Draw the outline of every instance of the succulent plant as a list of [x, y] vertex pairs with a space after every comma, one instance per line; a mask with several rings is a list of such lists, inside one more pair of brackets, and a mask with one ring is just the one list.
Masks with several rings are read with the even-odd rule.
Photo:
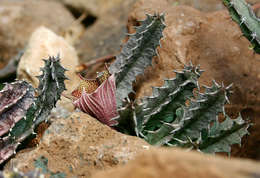
[[41, 69], [42, 73], [39, 77], [39, 85], [37, 89], [34, 89], [30, 84], [25, 81], [16, 81], [9, 84], [5, 84], [4, 88], [0, 92], [0, 160], [0, 164], [6, 160], [15, 153], [17, 148], [19, 144], [29, 136], [34, 133], [35, 127], [40, 123], [48, 120], [48, 116], [53, 107], [55, 107], [56, 103], [60, 98], [61, 94], [65, 89], [64, 79], [65, 81], [67, 79], [64, 74], [66, 70], [59, 64], [60, 60], [59, 56], [55, 57], [50, 57], [46, 60], [44, 60], [45, 64], [44, 68]]
[[81, 82], [78, 88], [75, 89], [72, 93], [72, 97], [68, 96], [73, 100], [74, 105], [83, 111], [95, 117], [104, 123], [110, 126], [117, 124], [116, 120], [111, 120], [118, 115], [117, 108], [123, 105], [125, 99], [128, 98], [129, 93], [133, 92], [132, 83], [138, 74], [143, 74], [146, 67], [152, 64], [152, 59], [157, 53], [157, 48], [160, 44], [160, 39], [163, 37], [162, 32], [165, 27], [163, 14], [147, 15], [147, 18], [142, 22], [142, 26], [136, 27], [136, 33], [130, 35], [128, 42], [123, 46], [122, 51], [116, 58], [116, 61], [105, 71], [100, 73], [96, 79], [85, 79], [81, 77]]
[[224, 5], [226, 6], [229, 11], [230, 14], [232, 19], [238, 24], [239, 24], [241, 30], [244, 36], [251, 42], [252, 46], [252, 47], [256, 53], [260, 53], [260, 20], [255, 14], [250, 4], [246, 3], [246, 1], [244, 0], [223, 0]]
[[[192, 149], [196, 149], [200, 151], [209, 153], [222, 152], [226, 152], [230, 154], [232, 144], [241, 144], [241, 138], [249, 132], [247, 130], [250, 124], [242, 119], [240, 115], [235, 121], [225, 114], [224, 106], [228, 100], [228, 96], [230, 93], [230, 86], [226, 87], [219, 85], [214, 81], [211, 87], [204, 86], [206, 92], [202, 93], [199, 92], [198, 78], [200, 77], [202, 71], [197, 67], [192, 65], [192, 64], [184, 67], [183, 71], [176, 71], [176, 78], [172, 79], [167, 79], [162, 87], [157, 87], [153, 88], [153, 95], [149, 97], [144, 98], [140, 101], [136, 100], [119, 109], [119, 115], [116, 119], [119, 124], [115, 126], [119, 131], [144, 138], [149, 144], [161, 146], [163, 145], [172, 146], [177, 146]], [[220, 122], [218, 116], [222, 113], [225, 118], [224, 122]], [[198, 89], [196, 95], [194, 95], [194, 89]]]
[[0, 90], [2, 90], [4, 86], [4, 84], [0, 83]]
[[163, 36], [162, 32], [165, 27], [164, 20], [164, 14], [159, 14], [151, 15], [147, 14], [145, 20], [139, 22], [143, 25], [136, 27], [136, 33], [130, 35], [128, 42], [124, 45], [120, 54], [116, 56], [116, 60], [109, 68], [110, 74], [115, 74], [116, 80], [116, 91], [117, 105], [122, 107], [123, 100], [128, 98], [129, 93], [134, 92], [132, 88], [132, 83], [136, 80], [136, 76], [144, 73], [145, 68], [152, 64], [152, 58], [157, 55], [157, 48], [160, 44], [160, 40]]
[[[97, 118], [102, 122], [124, 133], [137, 136], [142, 138], [152, 145], [157, 145], [178, 146], [190, 149], [195, 149], [207, 153], [226, 152], [230, 155], [231, 145], [236, 144], [241, 144], [241, 138], [245, 135], [250, 124], [242, 119], [241, 116], [233, 120], [225, 113], [224, 106], [228, 101], [228, 97], [231, 93], [230, 89], [231, 85], [227, 87], [217, 84], [214, 80], [211, 87], [204, 86], [204, 93], [200, 92], [198, 80], [202, 73], [202, 71], [199, 66], [193, 66], [193, 64], [185, 65], [183, 71], [175, 71], [177, 78], [170, 79], [166, 79], [163, 86], [153, 88], [153, 95], [149, 97], [145, 97], [141, 99], [129, 98], [128, 96], [133, 90], [132, 85], [138, 75], [143, 74], [146, 67], [150, 66], [153, 58], [157, 53], [156, 49], [159, 44], [162, 37], [162, 32], [165, 27], [164, 20], [164, 15], [154, 14], [156, 15], [147, 15], [146, 19], [142, 21], [142, 25], [136, 28], [136, 33], [130, 36], [129, 40], [124, 46], [120, 54], [116, 57], [116, 61], [110, 66], [109, 71], [111, 76], [105, 80], [103, 84], [111, 82], [110, 77], [115, 76], [115, 87], [111, 87], [116, 92], [116, 97], [100, 86], [95, 88], [93, 92], [103, 93], [104, 98], [90, 98], [85, 95], [86, 91], [92, 90], [93, 85], [89, 85], [89, 82], [93, 82], [98, 83], [98, 78], [94, 80], [90, 80], [84, 79], [80, 87], [71, 94], [82, 98], [80, 102], [74, 103], [77, 107]], [[95, 110], [100, 110], [115, 113], [115, 117], [100, 118], [101, 115], [87, 110], [90, 106]], [[117, 114], [114, 106], [112, 109], [106, 105], [96, 104], [99, 103], [108, 103], [115, 100], [117, 103]], [[222, 113], [224, 121], [220, 123], [219, 116]]]

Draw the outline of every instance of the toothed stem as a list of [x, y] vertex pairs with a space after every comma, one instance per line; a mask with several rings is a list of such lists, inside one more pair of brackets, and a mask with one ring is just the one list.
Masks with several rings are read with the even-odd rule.
[[159, 45], [160, 40], [163, 36], [162, 32], [165, 27], [164, 20], [164, 16], [159, 14], [151, 15], [147, 14], [146, 19], [142, 22], [141, 26], [136, 27], [136, 33], [130, 36], [128, 42], [124, 45], [122, 50], [120, 54], [116, 56], [116, 60], [109, 68], [110, 73], [115, 74], [116, 78], [116, 85], [117, 89], [116, 94], [118, 107], [121, 107], [123, 103], [122, 104], [123, 99], [128, 97], [129, 93], [133, 92], [132, 84], [135, 80], [137, 75], [143, 74], [146, 67], [151, 66], [153, 57], [156, 56], [156, 49]]
[[[181, 71], [176, 71], [176, 78], [172, 79], [166, 79], [162, 87], [153, 87], [153, 96], [143, 98], [141, 102], [135, 101], [133, 104], [130, 100], [128, 104], [118, 110], [120, 116], [115, 119], [120, 123], [114, 127], [121, 132], [138, 136], [144, 139], [149, 143], [153, 145], [160, 146], [164, 145], [171, 146], [177, 146], [208, 153], [225, 152], [230, 153], [231, 145], [234, 144], [241, 144], [241, 138], [249, 132], [247, 130], [250, 125], [240, 118], [233, 121], [225, 113], [224, 105], [229, 102], [228, 97], [231, 93], [230, 89], [232, 85], [225, 87], [223, 83], [220, 86], [214, 79], [211, 87], [204, 86], [206, 92], [202, 93], [199, 90], [198, 79], [203, 71], [196, 66], [191, 65], [185, 65], [185, 68]], [[223, 123], [219, 123], [218, 116], [221, 112], [226, 119]], [[217, 132], [218, 134], [214, 136], [212, 132]], [[204, 135], [207, 130], [208, 136]], [[196, 92], [192, 91], [197, 88]], [[214, 123], [212, 127], [210, 125]]]
[[253, 6], [253, 7], [244, 0], [223, 0], [223, 2], [226, 6], [228, 9], [233, 20], [237, 23], [238, 23], [240, 28], [243, 33], [244, 36], [251, 42], [252, 46], [252, 47], [256, 53], [260, 53], [260, 20], [255, 14], [254, 9], [258, 8], [259, 4], [259, 3]]

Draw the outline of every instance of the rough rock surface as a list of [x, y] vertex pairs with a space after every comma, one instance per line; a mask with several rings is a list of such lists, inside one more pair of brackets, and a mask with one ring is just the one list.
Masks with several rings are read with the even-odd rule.
[[222, 2], [223, 1], [217, 0], [194, 0], [196, 1], [192, 0], [170, 0], [176, 2], [176, 5], [186, 5], [191, 6], [201, 11], [206, 12], [210, 12], [220, 10], [225, 8]]
[[234, 93], [230, 99], [232, 105], [227, 106], [228, 113], [232, 116], [236, 116], [240, 111], [244, 118], [250, 118], [255, 125], [251, 127], [250, 131], [251, 135], [246, 139], [244, 139], [244, 149], [233, 152], [233, 155], [249, 157], [256, 159], [260, 159], [260, 153], [257, 149], [260, 145], [260, 131], [259, 133], [260, 124], [260, 55], [255, 54], [249, 49], [250, 43], [243, 36], [237, 24], [232, 21], [227, 11], [219, 11], [211, 13], [204, 13], [190, 7], [172, 5], [166, 0], [159, 1], [155, 0], [140, 0], [134, 5], [134, 9], [130, 14], [128, 28], [130, 33], [134, 32], [133, 26], [137, 24], [137, 20], [141, 20], [145, 18], [145, 13], [165, 12], [166, 16], [166, 23], [167, 27], [164, 31], [164, 38], [161, 42], [162, 48], [158, 49], [160, 58], [155, 58], [154, 63], [154, 69], [150, 68], [147, 72], [145, 76], [140, 78], [139, 85], [137, 83], [137, 95], [139, 98], [145, 95], [150, 95], [152, 91], [151, 86], [159, 86], [163, 84], [163, 79], [175, 76], [172, 69], [182, 69], [184, 65], [191, 61], [196, 65], [200, 64], [205, 71], [200, 80], [201, 84], [211, 85], [212, 78], [219, 83], [223, 81], [225, 85], [233, 84], [233, 89]]
[[[69, 27], [75, 19], [67, 9], [59, 3], [55, 2], [49, 2], [42, 0], [11, 0], [1, 0], [0, 3], [0, 64], [0, 68], [7, 64], [8, 60], [17, 55], [20, 50], [23, 50], [32, 32], [38, 27], [43, 25], [49, 28], [57, 33], [61, 33]], [[79, 26], [78, 28], [83, 28]]]
[[91, 177], [96, 178], [105, 178], [109, 177], [118, 178], [155, 178], [160, 177], [167, 178], [165, 177], [178, 178], [228, 178], [232, 177], [241, 178], [256, 178], [260, 176], [260, 163], [255, 162], [247, 160], [237, 159], [231, 159], [224, 158], [217, 156], [210, 156], [206, 155], [196, 152], [188, 152], [178, 149], [157, 149], [146, 152], [142, 155], [138, 156], [135, 160], [130, 161], [127, 165], [115, 168], [95, 174]]
[[[82, 62], [86, 62], [90, 60], [109, 55], [113, 55], [117, 54], [120, 49], [123, 40], [126, 32], [127, 16], [135, 0], [127, 0], [129, 1], [121, 0], [113, 0], [111, 1], [107, 1], [103, 3], [103, 1], [97, 1], [91, 4], [99, 4], [99, 6], [96, 6], [100, 9], [95, 11], [97, 13], [97, 19], [95, 23], [87, 29], [80, 42], [76, 47], [78, 51], [80, 58]], [[87, 7], [91, 5], [88, 1], [84, 1]], [[106, 4], [111, 4], [107, 6]]]
[[[91, 60], [109, 55], [115, 55], [120, 50], [120, 46], [125, 37], [127, 20], [127, 16], [133, 4], [136, 0], [108, 0], [87, 0], [48, 0], [53, 1], [61, 2], [67, 7], [80, 14], [86, 14], [87, 16], [83, 23], [85, 22], [86, 31], [85, 32], [76, 45], [76, 48], [78, 52], [81, 62], [87, 62]], [[91, 26], [88, 21], [88, 16], [96, 19]]]
[[[222, 0], [168, 0], [169, 3], [175, 3], [175, 5], [187, 5], [197, 9], [203, 12], [211, 12], [219, 10], [222, 10], [226, 8], [224, 6]], [[260, 2], [259, 0], [244, 0], [247, 2], [251, 4], [253, 4], [259, 2]]]
[[88, 12], [88, 13], [98, 17], [102, 17], [108, 10], [112, 9], [116, 6], [117, 6], [124, 1], [122, 0], [108, 0], [110, 1], [104, 0], [87, 0], [89, 1], [83, 0], [48, 0], [51, 1], [56, 1], [61, 2], [66, 5], [74, 8], [79, 10]]
[[65, 173], [67, 177], [90, 177], [93, 171], [98, 170], [110, 169], [112, 167], [119, 164], [124, 164], [135, 157], [137, 153], [139, 153], [150, 148], [148, 144], [140, 138], [124, 135], [115, 131], [86, 114], [79, 112], [75, 112], [65, 118], [56, 118], [48, 129], [46, 130], [38, 147], [30, 151], [18, 154], [10, 161], [6, 167], [8, 169], [14, 166], [20, 170], [26, 172], [33, 169], [35, 160], [42, 156], [46, 157], [48, 160], [48, 167], [51, 172], [60, 172]]

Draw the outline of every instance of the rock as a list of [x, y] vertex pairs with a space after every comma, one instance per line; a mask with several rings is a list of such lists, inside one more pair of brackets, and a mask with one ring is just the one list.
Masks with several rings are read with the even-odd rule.
[[[69, 28], [75, 19], [67, 9], [57, 2], [48, 2], [44, 0], [40, 0], [36, 1], [32, 0], [1, 0], [0, 3], [0, 64], [0, 68], [4, 67], [8, 62], [12, 58], [17, 55], [19, 51], [23, 50], [31, 34], [34, 30], [40, 26], [45, 26], [49, 28], [55, 32], [61, 34]], [[78, 26], [74, 28], [80, 30], [84, 27]]]
[[222, 2], [223, 1], [215, 0], [195, 0], [197, 1], [191, 0], [187, 0], [177, 1], [175, 0], [177, 6], [178, 5], [186, 5], [191, 6], [201, 11], [206, 12], [210, 12], [220, 10], [225, 8]]
[[260, 2], [259, 0], [247, 0], [245, 1], [251, 4], [254, 4]]
[[166, 16], [166, 23], [167, 27], [164, 31], [164, 39], [161, 41], [162, 47], [158, 50], [160, 58], [154, 58], [154, 68], [149, 68], [145, 76], [140, 78], [137, 87], [137, 97], [140, 98], [146, 95], [151, 95], [152, 90], [151, 86], [162, 86], [164, 78], [174, 77], [173, 69], [177, 70], [182, 69], [184, 64], [187, 64], [190, 60], [196, 65], [200, 64], [205, 71], [200, 80], [201, 84], [211, 85], [212, 78], [219, 82], [223, 81], [226, 86], [233, 83], [233, 94], [230, 99], [232, 105], [227, 106], [227, 113], [232, 117], [237, 116], [240, 111], [244, 119], [249, 118], [254, 124], [250, 130], [250, 136], [244, 140], [243, 148], [234, 152], [233, 155], [260, 159], [260, 153], [257, 149], [260, 145], [260, 106], [260, 56], [256, 54], [249, 48], [250, 44], [248, 40], [242, 36], [240, 29], [236, 23], [232, 21], [227, 11], [219, 11], [211, 13], [204, 13], [190, 7], [173, 5], [166, 0], [162, 1], [150, 0], [140, 0], [135, 5], [129, 16], [128, 28], [130, 33], [134, 31], [133, 26], [139, 23], [137, 21], [145, 18], [145, 13], [165, 12]]
[[121, 44], [125, 37], [126, 32], [127, 16], [128, 12], [134, 1], [134, 0], [125, 1], [123, 0], [114, 5], [114, 7], [106, 11], [102, 17], [98, 18], [97, 22], [92, 26], [88, 28], [83, 36], [81, 42], [77, 46], [78, 51], [80, 55], [81, 61], [84, 62], [109, 55], [116, 55], [120, 50]]
[[67, 177], [90, 177], [93, 171], [97, 170], [110, 169], [110, 168], [120, 164], [124, 164], [135, 157], [137, 153], [139, 153], [150, 148], [148, 144], [140, 138], [124, 135], [112, 129], [86, 114], [79, 112], [75, 112], [66, 118], [55, 119], [49, 128], [46, 130], [38, 147], [31, 151], [20, 153], [8, 163], [6, 168], [9, 169], [13, 166], [17, 167], [20, 170], [26, 172], [33, 169], [35, 160], [42, 156], [46, 157], [48, 160], [48, 167], [51, 172], [60, 172], [65, 173]]
[[211, 156], [203, 154], [196, 152], [187, 152], [183, 150], [177, 149], [158, 149], [156, 150], [152, 150], [141, 155], [137, 157], [126, 165], [115, 168], [97, 173], [92, 176], [94, 178], [105, 178], [109, 177], [118, 178], [150, 178], [165, 177], [178, 178], [182, 177], [189, 178], [226, 178], [230, 177], [243, 178], [255, 178], [260, 176], [260, 163], [248, 160], [238, 159], [231, 159], [223, 158], [219, 156]]
[[[122, 0], [109, 0], [111, 1], [101, 0], [100, 1], [92, 0], [87, 1], [81, 0], [62, 0], [63, 3], [68, 7], [79, 13], [85, 13], [89, 16], [96, 18], [95, 22], [91, 25], [87, 24], [86, 31], [79, 42], [76, 46], [81, 62], [86, 62], [90, 60], [109, 55], [113, 55], [118, 53], [120, 49], [120, 45], [125, 36], [127, 19], [127, 15], [135, 0], [130, 0], [126, 1]], [[88, 22], [88, 16], [84, 21]], [[58, 1], [56, 0], [50, 0], [53, 1]]]
[[[61, 62], [62, 66], [69, 70], [64, 74], [70, 79], [65, 81], [67, 91], [65, 92], [69, 93], [77, 87], [79, 82], [79, 79], [75, 72], [75, 67], [79, 64], [77, 54], [74, 48], [70, 45], [64, 39], [45, 27], [38, 27], [32, 35], [30, 39], [26, 50], [19, 63], [17, 71], [17, 79], [24, 79], [31, 83], [35, 88], [38, 86], [38, 79], [35, 77], [41, 74], [40, 68], [43, 67], [44, 63], [42, 59], [46, 59], [50, 56], [56, 56], [60, 53]], [[62, 100], [57, 104], [70, 110], [74, 108], [70, 100], [67, 99], [62, 96]]]
[[[203, 12], [211, 12], [225, 9], [225, 7], [222, 0], [189, 0], [180, 0], [182, 1], [176, 0], [171, 0], [167, 2], [170, 2], [171, 4], [178, 5], [185, 5], [190, 6]], [[247, 1], [249, 3], [253, 4], [257, 2], [260, 2], [259, 0], [244, 0]]]
[[[115, 8], [125, 2], [122, 0], [109, 0], [111, 1], [103, 0], [98, 0], [100, 1], [92, 0], [87, 0], [89, 1], [81, 0], [48, 0], [51, 1], [56, 1], [61, 2], [67, 6], [71, 7], [75, 9], [78, 9], [78, 11], [84, 11], [97, 17], [100, 18], [110, 10]], [[109, 15], [108, 13], [107, 15]]]

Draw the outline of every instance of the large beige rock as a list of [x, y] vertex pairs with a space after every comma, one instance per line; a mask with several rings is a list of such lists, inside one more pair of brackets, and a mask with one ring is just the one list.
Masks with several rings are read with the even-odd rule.
[[177, 149], [159, 149], [146, 152], [142, 155], [138, 156], [135, 160], [130, 161], [126, 166], [122, 166], [98, 173], [93, 175], [92, 178], [105, 178], [109, 177], [118, 178], [156, 178], [160, 177], [165, 178], [229, 178], [233, 177], [238, 178], [256, 178], [260, 176], [260, 163], [247, 160], [239, 159], [230, 159], [224, 158], [217, 156], [211, 156], [203, 154], [196, 152], [187, 152], [183, 150]]
[[137, 85], [137, 96], [140, 98], [146, 95], [151, 95], [152, 90], [151, 86], [159, 86], [163, 84], [163, 79], [166, 78], [174, 77], [173, 69], [178, 70], [182, 69], [184, 64], [191, 62], [196, 65], [200, 64], [201, 68], [205, 70], [200, 80], [201, 84], [211, 85], [212, 78], [219, 83], [223, 81], [225, 85], [233, 84], [233, 94], [230, 99], [232, 105], [227, 106], [228, 115], [235, 117], [240, 111], [244, 118], [249, 118], [255, 124], [251, 127], [249, 136], [243, 140], [243, 149], [233, 154], [236, 155], [260, 159], [260, 151], [257, 149], [260, 145], [260, 91], [260, 55], [255, 54], [249, 47], [250, 43], [247, 39], [243, 37], [239, 26], [231, 20], [229, 14], [226, 10], [209, 13], [204, 13], [190, 7], [184, 6], [177, 6], [170, 3], [166, 0], [159, 1], [155, 0], [138, 0], [129, 16], [128, 28], [130, 33], [134, 32], [133, 26], [139, 23], [137, 21], [145, 18], [145, 13], [164, 12], [167, 26], [164, 31], [164, 37], [161, 43], [163, 47], [158, 50], [160, 58], [155, 58], [154, 67], [149, 69], [144, 77], [141, 77]]
[[[21, 50], [23, 50], [31, 34], [34, 30], [40, 26], [45, 26], [47, 27], [56, 33], [63, 34], [72, 24], [75, 20], [71, 13], [61, 4], [57, 2], [48, 2], [44, 0], [11, 0], [1, 0], [0, 3], [0, 60], [0, 69], [13, 57]], [[74, 27], [74, 31], [80, 31], [84, 28], [79, 25]]]
[[139, 153], [150, 148], [150, 147], [146, 142], [139, 138], [125, 135], [118, 132], [101, 123], [88, 115], [81, 112], [73, 112], [70, 116], [63, 118], [55, 119], [49, 128], [46, 130], [38, 147], [31, 151], [20, 153], [8, 163], [7, 169], [14, 166], [20, 170], [26, 172], [33, 169], [35, 160], [42, 156], [46, 157], [48, 160], [48, 167], [50, 171], [55, 172], [59, 171], [65, 173], [67, 177], [90, 177], [93, 171], [106, 169], [110, 169], [110, 168], [120, 164], [124, 164], [135, 157]]

